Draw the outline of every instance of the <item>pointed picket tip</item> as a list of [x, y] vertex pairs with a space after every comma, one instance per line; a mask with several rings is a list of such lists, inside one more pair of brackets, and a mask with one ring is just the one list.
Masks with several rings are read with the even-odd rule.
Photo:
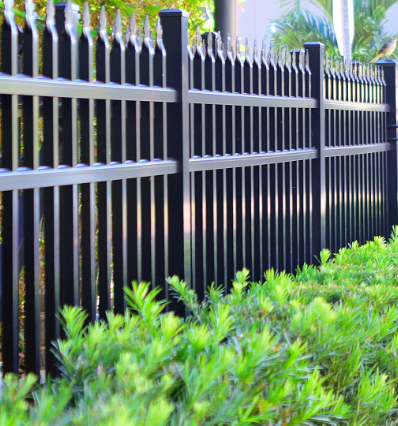
[[[157, 42], [161, 42], [163, 39], [163, 29], [162, 27], [160, 18], [158, 18], [157, 21], [156, 28]], [[189, 34], [189, 30], [188, 32], [188, 37], [187, 39], [189, 44], [190, 37]]]
[[231, 40], [230, 33], [227, 33], [227, 40], [226, 47], [227, 53], [230, 53], [231, 51]]
[[105, 5], [102, 5], [101, 7], [99, 21], [99, 31], [102, 32], [107, 32], [107, 21], [105, 9]]
[[236, 56], [237, 58], [240, 57], [240, 51], [239, 36], [237, 36], [236, 39]]
[[73, 26], [73, 15], [72, 8], [70, 0], [68, 0], [66, 5], [65, 12], [65, 26]]
[[219, 31], [217, 34], [217, 52], [221, 52], [222, 50], [222, 43], [223, 45], [222, 41], [221, 34]]
[[137, 26], [135, 17], [135, 13], [133, 12], [131, 15], [129, 23], [129, 32], [131, 36], [136, 36], [137, 34]]
[[245, 40], [245, 56], [246, 60], [249, 60], [250, 52], [249, 44], [248, 39], [247, 37]]
[[213, 36], [212, 31], [210, 31], [208, 32], [207, 47], [207, 52], [208, 52], [212, 51], [213, 43]]
[[130, 38], [130, 33], [129, 26], [127, 26], [125, 32], [125, 44], [128, 45]]
[[25, 0], [25, 5], [24, 3], [25, 9], [25, 19], [28, 20], [34, 19], [34, 10], [35, 6], [32, 0]]
[[149, 37], [150, 39], [150, 28], [149, 17], [147, 14], [145, 18], [144, 29], [144, 38], [148, 39]]
[[85, 28], [89, 29], [91, 24], [91, 18], [90, 14], [89, 3], [87, 2], [84, 3], [83, 14], [83, 28]]
[[117, 9], [114, 23], [113, 27], [113, 31], [116, 36], [116, 34], [121, 35], [122, 33], [122, 23], [120, 9]]
[[254, 39], [253, 52], [253, 59], [257, 59], [258, 57], [258, 48], [256, 39]]
[[196, 41], [197, 47], [200, 47], [201, 45], [201, 39], [202, 41], [201, 37], [200, 28], [201, 27], [197, 26], [196, 33]]
[[5, 12], [10, 13], [8, 14], [13, 14], [13, 10], [12, 10], [14, 5], [14, 1], [12, 0], [4, 0], [4, 4]]
[[282, 62], [282, 49], [283, 48], [279, 47], [278, 52], [278, 62]]
[[287, 67], [290, 63], [290, 53], [288, 48], [286, 45], [285, 52], [285, 64]]
[[46, 23], [49, 24], [53, 24], [55, 21], [55, 9], [53, 0], [47, 0], [46, 9]]

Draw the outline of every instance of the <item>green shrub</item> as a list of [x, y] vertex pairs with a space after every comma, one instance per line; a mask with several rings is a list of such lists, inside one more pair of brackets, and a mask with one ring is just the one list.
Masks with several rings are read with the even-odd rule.
[[[260, 424], [269, 426], [296, 425], [397, 425], [396, 381], [398, 376], [398, 310], [396, 306], [398, 298], [398, 227], [387, 244], [379, 237], [361, 247], [354, 243], [350, 249], [343, 249], [330, 261], [330, 251], [323, 250], [319, 267], [304, 265], [294, 276], [267, 270], [264, 283], [250, 283], [248, 270], [238, 272], [230, 294], [224, 294], [223, 289], [210, 286], [205, 301], [199, 301], [194, 292], [175, 276], [169, 280], [172, 290], [192, 314], [185, 320], [163, 311], [165, 304], [156, 299], [158, 292], [145, 283], [126, 289], [126, 297], [131, 310], [123, 316], [109, 314], [106, 321], [84, 327], [86, 315], [80, 308], [65, 307], [62, 313], [66, 338], [56, 342], [54, 348], [61, 370], [60, 378], [50, 381], [42, 388], [35, 387], [35, 378], [30, 375], [19, 381], [12, 375], [7, 375], [0, 391], [0, 425], [170, 425], [175, 426]], [[32, 395], [34, 403], [27, 404]]]

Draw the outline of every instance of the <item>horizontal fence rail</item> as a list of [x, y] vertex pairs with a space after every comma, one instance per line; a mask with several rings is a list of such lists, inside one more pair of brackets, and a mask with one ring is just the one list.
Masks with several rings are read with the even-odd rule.
[[2, 27], [0, 87], [1, 137], [1, 253], [1, 358], [4, 371], [57, 372], [50, 342], [62, 336], [57, 314], [63, 304], [80, 305], [89, 313], [89, 323], [104, 318], [107, 311], [123, 312], [126, 307], [123, 288], [133, 281], [148, 281], [162, 289], [159, 296], [169, 302], [167, 308], [184, 316], [182, 305], [171, 298], [165, 278], [175, 274], [186, 280], [202, 299], [210, 282], [229, 288], [236, 271], [247, 266], [253, 280], [260, 280], [268, 267], [292, 272], [306, 261], [312, 263], [323, 247], [335, 251], [357, 239], [361, 244], [376, 235], [387, 236], [398, 215], [398, 179], [396, 103], [397, 64], [392, 61], [379, 61], [375, 68], [354, 62], [349, 68], [339, 60], [325, 57], [321, 43], [306, 43], [303, 49], [275, 48], [240, 46], [211, 32], [188, 39], [188, 14], [178, 9], [161, 10], [154, 34], [147, 19], [143, 29], [138, 28], [133, 15], [124, 35], [119, 11], [109, 38], [104, 6], [101, 10], [97, 37], [92, 37], [88, 4], [84, 8], [81, 34], [77, 33], [78, 7], [69, 3], [55, 4], [48, 0], [44, 31], [37, 30], [32, 0], [26, 0], [26, 22], [21, 32], [15, 23], [11, 0], [6, 0]]

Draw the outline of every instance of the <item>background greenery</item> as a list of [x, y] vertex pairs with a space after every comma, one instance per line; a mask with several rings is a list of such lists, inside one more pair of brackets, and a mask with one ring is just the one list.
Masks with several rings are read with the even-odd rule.
[[[282, 6], [287, 8], [287, 12], [279, 19], [274, 22], [276, 32], [268, 34], [274, 44], [286, 45], [290, 48], [302, 46], [305, 42], [314, 41], [319, 41], [325, 44], [325, 49], [328, 54], [334, 56], [340, 55], [333, 27], [333, 21], [332, 0], [311, 0], [311, 3], [317, 6], [320, 13], [316, 15], [312, 14], [303, 8], [301, 0], [282, 0]], [[388, 39], [397, 34], [389, 34], [386, 29], [386, 11], [398, 0], [354, 0], [354, 8], [355, 32], [353, 44], [353, 59], [363, 62], [369, 62], [374, 57], [381, 47]], [[396, 50], [390, 58], [394, 59], [398, 58], [398, 53]]]
[[[111, 31], [112, 25], [117, 9], [120, 9], [124, 29], [128, 24], [132, 13], [134, 12], [139, 25], [143, 26], [146, 14], [149, 16], [151, 27], [155, 29], [156, 20], [158, 16], [158, 12], [163, 9], [180, 8], [184, 10], [189, 11], [190, 15], [188, 20], [189, 30], [193, 38], [198, 25], [204, 33], [207, 28], [212, 28], [213, 22], [213, 0], [89, 0], [93, 30], [98, 27], [99, 13], [102, 5], [105, 5], [108, 19], [109, 31]], [[44, 23], [46, 6], [47, 0], [34, 0], [39, 22]], [[24, 0], [15, 0], [16, 21], [23, 25], [24, 7]], [[85, 0], [72, 0], [72, 2], [79, 5], [82, 13]], [[3, 2], [0, 2], [0, 9], [4, 8]]]

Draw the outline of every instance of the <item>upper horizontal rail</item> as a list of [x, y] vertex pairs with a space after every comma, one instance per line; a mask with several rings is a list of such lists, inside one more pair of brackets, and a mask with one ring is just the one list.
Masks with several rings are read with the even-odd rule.
[[316, 108], [317, 104], [315, 99], [273, 96], [241, 94], [237, 93], [203, 91], [194, 89], [188, 91], [188, 102], [195, 104], [210, 104], [215, 105], [259, 107], [280, 107], [303, 108]]
[[55, 80], [45, 77], [32, 78], [22, 75], [14, 76], [10, 76], [6, 74], [0, 73], [0, 94], [68, 98], [106, 100], [161, 102], [173, 103], [177, 102], [177, 93], [175, 89], [157, 87], [137, 86], [129, 84], [124, 84], [93, 82], [86, 82], [82, 80], [71, 81], [60, 78]]
[[98, 164], [91, 166], [81, 164], [76, 167], [60, 166], [56, 169], [45, 167], [41, 167], [37, 170], [33, 170], [25, 168], [20, 168], [15, 172], [10, 172], [5, 169], [0, 170], [0, 191], [18, 190], [80, 184], [138, 178], [175, 174], [178, 172], [178, 162], [171, 160], [164, 160], [142, 161], [136, 162], [128, 161], [124, 164], [113, 162], [108, 165]]
[[388, 104], [380, 104], [361, 102], [354, 102], [335, 100], [325, 100], [324, 103], [325, 109], [334, 110], [357, 111], [383, 112], [389, 112], [390, 110]]
[[391, 149], [390, 143], [378, 143], [376, 144], [362, 145], [354, 146], [356, 145], [347, 146], [329, 147], [325, 147], [325, 157], [347, 156], [350, 155], [358, 155], [379, 152], [385, 152]]
[[268, 164], [275, 164], [288, 162], [315, 159], [318, 155], [318, 150], [306, 148], [297, 150], [270, 152], [266, 153], [262, 153], [226, 155], [217, 155], [213, 157], [209, 156], [201, 157], [194, 157], [189, 160], [189, 171], [192, 172], [208, 171], [232, 168], [240, 168], [245, 167], [260, 166]]

